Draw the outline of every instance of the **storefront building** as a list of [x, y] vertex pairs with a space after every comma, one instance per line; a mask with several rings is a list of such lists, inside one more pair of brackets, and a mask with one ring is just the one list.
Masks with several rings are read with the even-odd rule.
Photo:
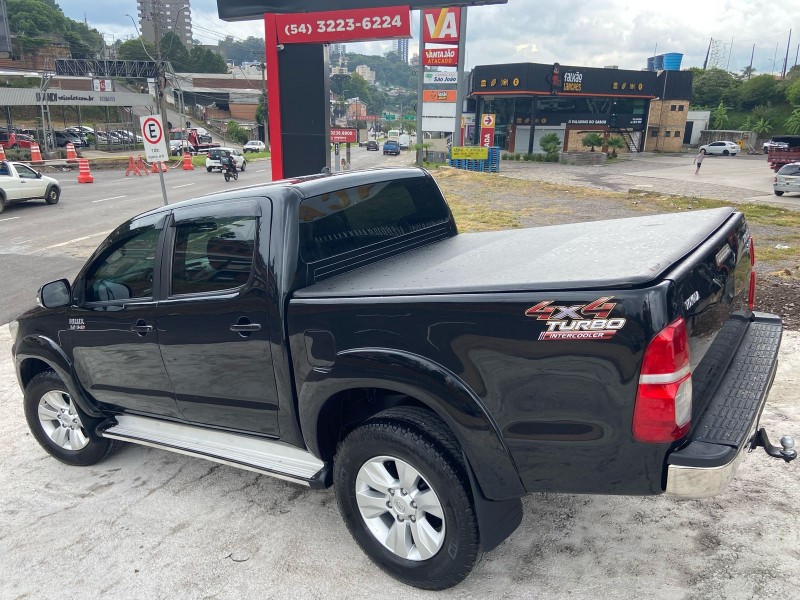
[[[652, 151], [681, 151], [691, 93], [691, 71], [664, 71], [660, 72], [567, 66], [555, 64], [515, 63], [478, 66], [472, 71], [468, 97], [478, 123], [483, 114], [495, 114], [495, 144], [508, 152], [531, 153], [543, 152], [538, 143], [545, 134], [554, 133], [560, 137], [563, 151], [589, 150], [580, 141], [587, 133], [596, 132], [605, 138], [614, 135], [622, 136], [631, 152]], [[476, 128], [466, 143], [479, 144], [479, 132]]]

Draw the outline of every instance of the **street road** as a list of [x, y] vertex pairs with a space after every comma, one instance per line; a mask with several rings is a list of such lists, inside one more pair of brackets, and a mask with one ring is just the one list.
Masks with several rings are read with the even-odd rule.
[[[108, 233], [126, 220], [138, 214], [164, 204], [157, 173], [139, 177], [125, 177], [124, 170], [93, 170], [94, 184], [78, 184], [76, 173], [48, 174], [58, 179], [62, 187], [61, 199], [57, 205], [47, 206], [42, 199], [9, 206], [0, 216], [0, 324], [6, 323], [34, 304], [36, 292], [43, 283], [60, 278], [73, 279], [87, 259]], [[179, 167], [167, 171], [164, 175], [170, 204], [208, 194], [271, 181], [271, 164], [268, 159], [249, 163], [237, 182], [226, 183], [219, 172], [208, 173], [203, 167], [196, 167], [194, 171], [184, 171]], [[414, 159], [407, 151], [397, 157], [356, 147], [351, 150], [351, 169], [381, 166], [402, 166]]]

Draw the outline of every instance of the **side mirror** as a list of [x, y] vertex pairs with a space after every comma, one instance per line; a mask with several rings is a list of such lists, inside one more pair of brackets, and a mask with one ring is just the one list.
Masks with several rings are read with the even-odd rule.
[[40, 289], [37, 296], [37, 302], [42, 306], [46, 308], [56, 308], [69, 305], [71, 301], [71, 287], [69, 281], [65, 279], [62, 279], [45, 284]]
[[42, 174], [40, 172], [36, 172], [36, 177], [37, 179], [41, 179], [42, 178]]

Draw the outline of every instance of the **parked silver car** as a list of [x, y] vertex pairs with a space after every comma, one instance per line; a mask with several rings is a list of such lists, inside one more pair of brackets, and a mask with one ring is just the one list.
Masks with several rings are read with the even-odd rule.
[[800, 161], [782, 166], [776, 174], [773, 181], [773, 188], [775, 196], [781, 196], [785, 193], [800, 193]]

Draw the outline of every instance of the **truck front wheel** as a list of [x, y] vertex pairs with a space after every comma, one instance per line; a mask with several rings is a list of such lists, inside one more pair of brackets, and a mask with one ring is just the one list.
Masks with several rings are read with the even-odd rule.
[[335, 459], [334, 479], [340, 511], [353, 537], [369, 557], [388, 574], [409, 585], [432, 590], [446, 589], [459, 583], [469, 574], [481, 554], [480, 539], [471, 489], [459, 447], [446, 427], [430, 412], [415, 408], [395, 408], [380, 413], [351, 432], [340, 445]]
[[36, 375], [27, 386], [24, 393], [24, 410], [29, 429], [42, 448], [59, 461], [70, 465], [87, 466], [101, 462], [116, 446], [115, 440], [93, 437], [86, 428], [64, 384], [53, 371], [45, 371]]

